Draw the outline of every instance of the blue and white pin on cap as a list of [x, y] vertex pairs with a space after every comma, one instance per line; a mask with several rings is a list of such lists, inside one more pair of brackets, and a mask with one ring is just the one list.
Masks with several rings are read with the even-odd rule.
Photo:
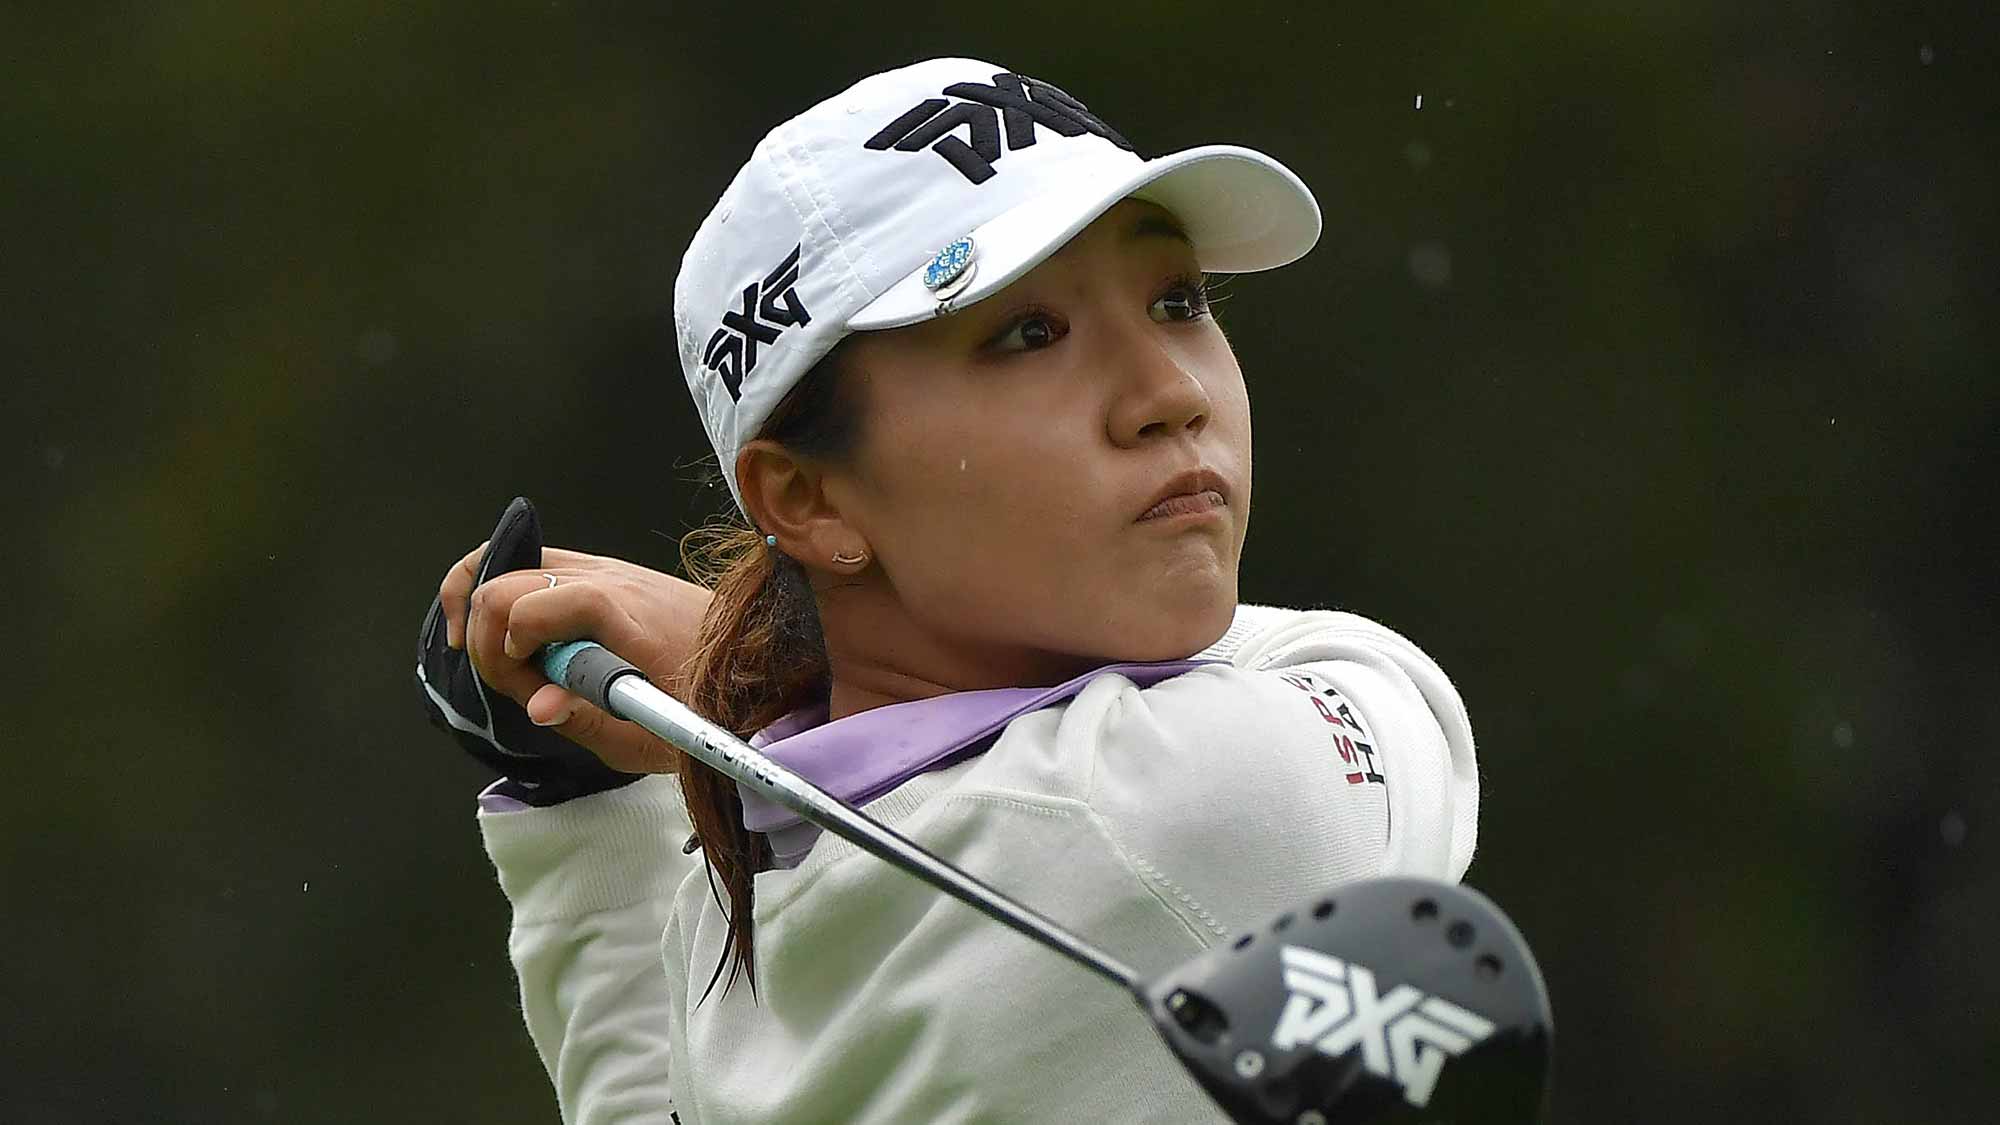
[[960, 293], [969, 285], [976, 273], [974, 258], [975, 244], [971, 236], [961, 236], [945, 246], [924, 266], [922, 283], [937, 301], [939, 316], [948, 312], [951, 299]]

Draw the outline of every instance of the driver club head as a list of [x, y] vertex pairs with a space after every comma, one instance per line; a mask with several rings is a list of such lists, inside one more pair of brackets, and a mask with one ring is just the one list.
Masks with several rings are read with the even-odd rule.
[[1554, 1022], [1540, 970], [1519, 931], [1491, 900], [1469, 888], [1426, 879], [1384, 877], [1343, 886], [1134, 989], [1163, 1039], [1234, 1122], [1309, 1125], [1369, 1122], [1516, 1123], [1539, 1120], [1550, 1066]]

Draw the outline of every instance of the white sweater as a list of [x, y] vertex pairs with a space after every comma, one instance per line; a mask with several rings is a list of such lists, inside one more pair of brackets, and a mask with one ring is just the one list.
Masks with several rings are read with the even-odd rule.
[[[660, 775], [550, 808], [479, 812], [484, 841], [515, 914], [510, 942], [525, 1018], [567, 1122], [795, 1123], [1170, 1122], [1226, 1120], [1181, 1068], [1126, 992], [834, 836], [819, 836], [798, 866], [754, 876], [757, 998], [742, 979], [698, 1003], [723, 950], [727, 925], [699, 857], [680, 850], [691, 831], [675, 777]], [[1393, 873], [1459, 880], [1473, 856], [1479, 795], [1472, 736], [1459, 695], [1431, 659], [1393, 631], [1348, 613], [1242, 606], [1228, 635], [1199, 656], [1222, 660], [1142, 689], [1117, 672], [1094, 677], [1075, 697], [1013, 719], [987, 753], [914, 777], [864, 806], [871, 815], [1151, 977], [1346, 881]]]

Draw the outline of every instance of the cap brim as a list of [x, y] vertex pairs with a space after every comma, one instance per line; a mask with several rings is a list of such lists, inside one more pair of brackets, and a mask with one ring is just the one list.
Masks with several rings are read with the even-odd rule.
[[[949, 301], [955, 311], [1000, 290], [1040, 264], [1113, 205], [1131, 196], [1152, 201], [1171, 211], [1186, 229], [1202, 270], [1231, 273], [1254, 272], [1288, 264], [1311, 250], [1321, 232], [1321, 214], [1312, 194], [1294, 173], [1265, 154], [1237, 146], [1217, 145], [1190, 149], [1139, 164], [1126, 175], [1079, 182], [1074, 188], [1049, 193], [1020, 204], [969, 232], [974, 243], [973, 276]], [[850, 318], [847, 328], [858, 331], [899, 327], [938, 316], [939, 300], [923, 283], [924, 268], [918, 267]]]

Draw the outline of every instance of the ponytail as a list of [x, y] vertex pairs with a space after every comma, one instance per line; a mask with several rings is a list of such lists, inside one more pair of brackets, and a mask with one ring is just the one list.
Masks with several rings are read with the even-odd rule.
[[[815, 597], [803, 565], [765, 543], [762, 534], [738, 520], [728, 519], [692, 530], [681, 540], [682, 564], [689, 580], [712, 590], [713, 596], [698, 630], [694, 652], [669, 689], [695, 712], [744, 739], [790, 712], [829, 699], [830, 669]], [[736, 781], [678, 752], [675, 767], [714, 892], [719, 879], [728, 929], [724, 950], [702, 999], [729, 965], [726, 993], [741, 970], [755, 993], [752, 877], [772, 865], [768, 838], [746, 828]], [[859, 438], [859, 409], [852, 391], [843, 392], [838, 345], [795, 386], [760, 433], [798, 454], [837, 464], [850, 458]]]

